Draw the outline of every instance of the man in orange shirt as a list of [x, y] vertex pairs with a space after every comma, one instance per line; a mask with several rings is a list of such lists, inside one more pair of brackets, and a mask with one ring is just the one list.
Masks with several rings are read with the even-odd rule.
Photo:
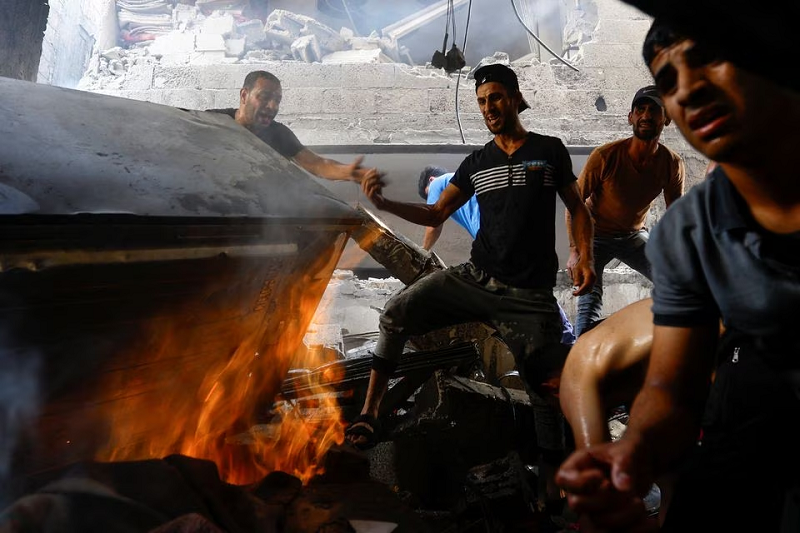
[[[659, 138], [664, 126], [670, 124], [663, 103], [654, 85], [637, 90], [627, 119], [634, 132], [631, 137], [606, 144], [595, 149], [590, 156], [579, 178], [578, 185], [581, 195], [593, 218], [595, 226], [594, 253], [597, 280], [592, 291], [579, 297], [576, 330], [578, 336], [589, 329], [601, 318], [602, 304], [602, 270], [613, 259], [618, 259], [651, 280], [650, 267], [644, 252], [649, 233], [644, 224], [646, 215], [653, 202], [662, 191], [667, 207], [684, 194], [684, 166], [680, 156], [660, 143]], [[567, 265], [569, 270], [579, 259], [570, 234], [570, 257]]]

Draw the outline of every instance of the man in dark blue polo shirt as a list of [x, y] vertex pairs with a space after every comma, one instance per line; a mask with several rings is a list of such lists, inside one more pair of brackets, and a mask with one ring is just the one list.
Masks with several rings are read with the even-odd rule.
[[334, 160], [322, 157], [303, 145], [292, 131], [282, 123], [275, 121], [282, 98], [282, 87], [278, 78], [270, 72], [259, 70], [248, 73], [240, 90], [240, 103], [238, 108], [212, 109], [208, 111], [226, 114], [232, 117], [235, 121], [249, 130], [284, 157], [293, 161], [307, 171], [321, 178], [333, 180], [346, 180], [360, 182], [368, 172], [378, 173], [376, 169], [361, 168], [362, 156], [358, 157], [350, 164], [344, 164]]
[[[797, 531], [800, 466], [795, 434], [800, 418], [797, 375], [800, 368], [800, 339], [795, 332], [800, 301], [800, 176], [794, 161], [800, 141], [800, 94], [726, 60], [728, 49], [681, 35], [656, 20], [648, 35], [643, 52], [671, 118], [694, 148], [718, 163], [709, 177], [668, 210], [654, 230], [646, 252], [653, 268], [654, 336], [648, 372], [642, 390], [633, 405], [626, 433], [618, 442], [577, 452], [563, 463], [558, 479], [573, 506], [589, 524], [604, 530], [626, 531], [643, 526], [644, 511], [636, 493], [648, 487], [655, 476], [674, 470], [680, 474], [662, 531]], [[715, 362], [719, 318], [734, 349]], [[700, 447], [695, 446], [700, 426], [703, 431]], [[712, 369], [716, 369], [713, 385], [709, 386]]]
[[[504, 65], [494, 64], [477, 69], [475, 76], [478, 105], [489, 130], [494, 134], [494, 139], [465, 159], [434, 205], [396, 202], [384, 197], [380, 176], [366, 178], [361, 185], [367, 197], [378, 207], [419, 225], [438, 226], [476, 194], [481, 214], [481, 225], [473, 244], [469, 262], [430, 274], [403, 289], [388, 302], [379, 322], [380, 336], [374, 353], [373, 368], [362, 414], [348, 430], [349, 440], [358, 447], [373, 445], [380, 402], [408, 338], [454, 324], [476, 321], [489, 323], [497, 330], [516, 358], [516, 365], [537, 406], [539, 398], [535, 391], [547, 379], [541, 367], [543, 355], [560, 344], [561, 322], [553, 292], [558, 264], [555, 248], [555, 213], [557, 193], [573, 216], [572, 230], [581, 255], [573, 272], [576, 294], [590, 290], [595, 278], [591, 252], [592, 224], [586, 207], [580, 200], [569, 154], [560, 139], [525, 131], [519, 120], [519, 113], [528, 107], [519, 90], [516, 74]], [[563, 436], [552, 410], [536, 414], [538, 447], [557, 465], [563, 450]]]

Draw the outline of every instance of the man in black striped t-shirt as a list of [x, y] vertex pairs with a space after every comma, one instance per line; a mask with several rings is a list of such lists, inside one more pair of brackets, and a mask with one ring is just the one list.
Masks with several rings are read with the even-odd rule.
[[558, 264], [555, 248], [555, 210], [557, 193], [572, 215], [572, 232], [581, 255], [572, 272], [576, 295], [590, 291], [595, 279], [592, 255], [592, 225], [589, 214], [579, 195], [568, 152], [559, 139], [525, 131], [519, 120], [519, 113], [529, 107], [520, 93], [516, 75], [510, 68], [497, 64], [480, 68], [475, 72], [477, 100], [488, 129], [495, 135], [493, 140], [466, 158], [435, 204], [412, 204], [388, 200], [382, 195], [383, 183], [377, 174], [362, 181], [362, 191], [379, 208], [418, 224], [437, 227], [475, 194], [481, 211], [480, 229], [473, 244], [470, 262], [427, 275], [396, 294], [387, 304], [380, 318], [380, 337], [375, 349], [370, 383], [362, 413], [348, 429], [349, 442], [364, 449], [376, 443], [378, 408], [408, 337], [459, 323], [481, 321], [493, 326], [511, 350], [536, 408], [537, 444], [558, 465], [563, 448], [563, 427], [554, 406], [544, 404], [541, 393], [553, 384], [548, 380], [567, 354], [560, 346], [561, 322], [553, 292]]

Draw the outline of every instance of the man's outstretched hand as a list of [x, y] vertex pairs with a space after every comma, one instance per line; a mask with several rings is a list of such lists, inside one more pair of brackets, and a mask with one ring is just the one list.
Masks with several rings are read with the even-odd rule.
[[377, 208], [381, 209], [385, 201], [381, 191], [385, 185], [382, 174], [375, 169], [371, 169], [365, 173], [361, 181], [361, 185], [362, 191], [365, 195]]

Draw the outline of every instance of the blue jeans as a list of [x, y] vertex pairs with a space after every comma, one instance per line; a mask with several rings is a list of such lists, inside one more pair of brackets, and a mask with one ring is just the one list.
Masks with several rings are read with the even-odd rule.
[[595, 265], [597, 280], [591, 292], [578, 297], [578, 310], [575, 328], [577, 336], [590, 329], [594, 323], [600, 320], [602, 311], [603, 282], [602, 275], [605, 266], [613, 259], [618, 259], [643, 275], [648, 279], [652, 279], [650, 265], [645, 255], [645, 246], [649, 238], [649, 232], [643, 229], [628, 235], [610, 237], [606, 236], [595, 236], [593, 245]]

